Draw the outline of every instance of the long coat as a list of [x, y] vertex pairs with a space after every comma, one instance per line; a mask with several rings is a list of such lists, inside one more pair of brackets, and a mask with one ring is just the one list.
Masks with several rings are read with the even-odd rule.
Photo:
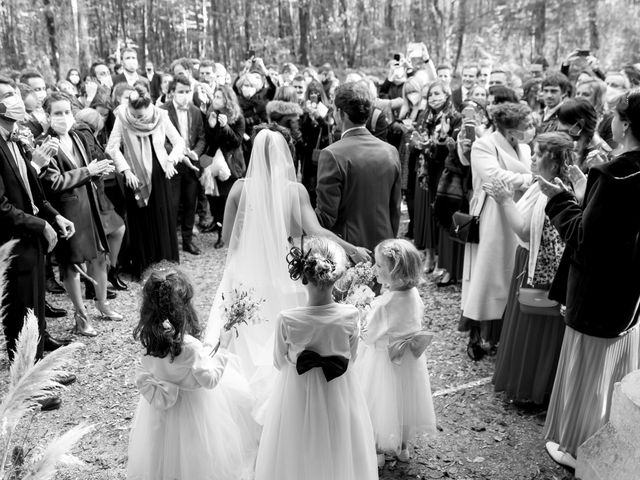
[[73, 222], [76, 230], [75, 234], [68, 240], [61, 239], [56, 247], [56, 255], [59, 261], [63, 264], [81, 263], [95, 259], [100, 251], [108, 251], [107, 240], [100, 218], [96, 190], [87, 166], [91, 160], [88, 154], [89, 148], [83, 139], [76, 133], [72, 131], [70, 135], [75, 147], [80, 154], [81, 158], [76, 158], [77, 165], [60, 149], [48, 166], [43, 178], [44, 186], [53, 205], [63, 216]]
[[516, 201], [533, 181], [530, 172], [531, 154], [530, 147], [522, 144], [515, 150], [501, 133], [496, 131], [474, 142], [471, 153], [471, 163], [473, 190], [473, 196], [470, 205], [470, 214], [480, 215], [480, 244], [467, 244], [465, 248], [464, 270], [462, 288], [462, 305], [463, 315], [472, 320], [480, 321], [501, 319], [507, 302], [511, 276], [513, 272], [517, 242], [515, 234], [507, 222], [498, 204], [482, 191], [482, 185], [497, 177], [511, 184], [516, 192]]
[[33, 309], [38, 319], [40, 338], [36, 357], [42, 358], [45, 327], [45, 283], [44, 264], [46, 249], [46, 241], [43, 233], [47, 222], [54, 226], [57, 212], [46, 200], [39, 180], [35, 171], [28, 161], [30, 157], [26, 151], [22, 150], [22, 156], [26, 160], [27, 175], [34, 203], [39, 212], [34, 212], [26, 187], [15, 163], [14, 157], [4, 138], [0, 137], [0, 245], [13, 239], [18, 241], [12, 252], [13, 258], [7, 273], [7, 283], [2, 305], [4, 312], [3, 321], [8, 350], [14, 350], [15, 342], [22, 327], [27, 308]]
[[376, 138], [366, 128], [360, 128], [345, 133], [342, 139], [330, 145], [321, 152], [318, 160], [317, 205], [316, 212], [321, 225], [337, 234], [350, 243], [373, 250], [380, 241], [397, 236], [400, 217], [401, 185], [401, 168], [397, 150], [391, 145]]
[[545, 211], [567, 245], [549, 296], [561, 302], [567, 306], [565, 321], [570, 327], [584, 334], [602, 338], [614, 338], [629, 328], [633, 323], [638, 321], [640, 296], [640, 217], [638, 209], [640, 205], [640, 151], [625, 153], [609, 163], [590, 168], [583, 205], [579, 204], [571, 193], [563, 192], [549, 200]]

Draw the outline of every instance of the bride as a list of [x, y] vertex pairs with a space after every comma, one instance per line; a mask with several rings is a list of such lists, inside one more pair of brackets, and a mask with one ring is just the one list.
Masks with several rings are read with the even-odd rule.
[[270, 124], [258, 132], [254, 141], [246, 178], [237, 181], [230, 191], [225, 210], [222, 235], [225, 244], [229, 245], [224, 272], [211, 309], [207, 329], [207, 341], [214, 344], [224, 321], [222, 317], [223, 296], [235, 288], [251, 292], [255, 300], [264, 299], [260, 314], [262, 321], [256, 324], [239, 326], [237, 335], [229, 349], [238, 355], [243, 372], [251, 384], [258, 409], [264, 404], [274, 374], [273, 359], [274, 331], [277, 317], [280, 311], [306, 304], [306, 293], [301, 284], [290, 279], [286, 257], [291, 247], [288, 238], [300, 239], [303, 235], [326, 236], [338, 242], [345, 250], [354, 263], [370, 259], [369, 250], [351, 245], [320, 226], [304, 186], [296, 181], [296, 173], [287, 141], [288, 130]]

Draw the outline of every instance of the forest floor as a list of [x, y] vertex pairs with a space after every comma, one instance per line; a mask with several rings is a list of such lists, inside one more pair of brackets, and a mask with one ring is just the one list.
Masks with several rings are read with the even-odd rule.
[[[386, 480], [414, 479], [571, 480], [573, 476], [555, 464], [545, 452], [542, 433], [545, 417], [544, 410], [522, 410], [507, 402], [501, 394], [495, 394], [490, 380], [494, 366], [494, 358], [486, 358], [476, 363], [467, 358], [465, 334], [456, 331], [459, 314], [460, 288], [454, 286], [438, 289], [430, 277], [420, 291], [426, 306], [425, 325], [436, 334], [428, 353], [428, 364], [439, 432], [417, 443], [409, 464], [387, 462], [379, 478]], [[17, 437], [28, 448], [34, 447], [80, 423], [94, 424], [96, 429], [82, 440], [75, 452], [86, 464], [84, 468], [62, 471], [56, 478], [66, 480], [76, 479], [107, 480], [125, 479], [128, 436], [139, 395], [134, 383], [135, 367], [141, 348], [132, 338], [132, 330], [138, 318], [141, 285], [129, 281], [130, 291], [120, 292], [112, 304], [126, 317], [124, 322], [107, 322], [98, 320], [93, 305], [87, 305], [100, 336], [93, 338], [77, 338], [86, 345], [79, 354], [73, 369], [79, 379], [62, 393], [63, 403], [58, 411], [35, 414], [32, 419], [25, 419]], [[197, 242], [204, 252], [199, 257], [181, 253], [181, 268], [190, 276], [196, 289], [195, 306], [202, 319], [206, 319], [224, 267], [226, 249], [213, 249], [214, 234], [198, 235]], [[72, 323], [72, 305], [65, 295], [47, 296], [51, 303], [69, 310], [66, 318], [48, 320], [49, 330], [55, 336], [68, 336]], [[0, 359], [0, 367], [7, 371], [8, 361], [4, 357]], [[6, 392], [6, 374], [0, 384]]]

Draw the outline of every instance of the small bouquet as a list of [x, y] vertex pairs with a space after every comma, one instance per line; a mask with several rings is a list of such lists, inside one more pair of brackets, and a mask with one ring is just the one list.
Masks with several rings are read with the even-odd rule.
[[354, 295], [359, 286], [366, 286], [371, 290], [375, 283], [376, 275], [372, 265], [370, 262], [361, 262], [356, 265], [347, 269], [344, 275], [336, 283], [334, 287], [334, 298], [341, 303], [351, 303], [349, 302], [345, 302], [346, 299]]
[[357, 307], [360, 313], [359, 320], [359, 328], [362, 335], [366, 330], [366, 316], [364, 312], [368, 309], [375, 296], [372, 288], [375, 284], [376, 275], [371, 262], [361, 262], [347, 270], [341, 279], [334, 285], [334, 297], [338, 302], [353, 305]]
[[[265, 301], [265, 299], [256, 300], [253, 295], [253, 289], [245, 289], [244, 289], [241, 283], [238, 287], [234, 288], [226, 294], [221, 295], [223, 302], [220, 307], [224, 321], [223, 329], [227, 331], [234, 329], [238, 338], [238, 327], [241, 323], [247, 325], [260, 323], [265, 321], [259, 314], [262, 305]], [[211, 353], [211, 357], [218, 351], [220, 344], [219, 340], [217, 344]]]
[[238, 336], [237, 326], [241, 324], [254, 324], [261, 323], [263, 320], [259, 313], [262, 305], [266, 299], [255, 300], [253, 296], [253, 289], [243, 289], [241, 283], [240, 286], [230, 291], [226, 296], [222, 294], [223, 303], [221, 307], [225, 321], [224, 328], [227, 331], [233, 328]]

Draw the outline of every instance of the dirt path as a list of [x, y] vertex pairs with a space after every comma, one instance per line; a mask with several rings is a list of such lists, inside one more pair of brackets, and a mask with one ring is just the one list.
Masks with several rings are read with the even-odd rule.
[[[460, 293], [457, 287], [437, 288], [430, 279], [421, 290], [427, 309], [424, 323], [437, 334], [427, 356], [438, 424], [439, 433], [419, 443], [410, 464], [387, 464], [381, 475], [381, 479], [426, 479], [449, 478], [454, 479], [529, 480], [572, 479], [545, 454], [542, 432], [545, 417], [543, 411], [522, 411], [505, 402], [500, 395], [494, 393], [491, 383], [487, 383], [493, 372], [493, 358], [474, 363], [466, 357], [464, 335], [456, 331]], [[49, 438], [79, 423], [89, 423], [96, 426], [95, 432], [86, 438], [77, 451], [79, 457], [87, 463], [86, 469], [62, 473], [56, 478], [65, 479], [115, 480], [125, 478], [128, 434], [138, 397], [134, 381], [135, 362], [140, 356], [140, 348], [131, 335], [139, 307], [140, 284], [130, 283], [130, 291], [119, 294], [113, 304], [125, 317], [124, 323], [94, 321], [100, 335], [93, 339], [79, 339], [87, 345], [79, 356], [76, 369], [78, 381], [63, 393], [63, 405], [59, 411], [36, 414], [28, 429], [23, 427], [21, 434], [26, 446], [32, 446], [42, 438]], [[189, 274], [196, 288], [195, 305], [202, 319], [207, 319], [209, 307], [220, 279], [227, 249], [213, 250], [214, 235], [201, 235], [198, 240], [204, 253], [197, 257], [185, 254], [181, 268]], [[49, 320], [49, 329], [55, 335], [67, 335], [73, 319], [70, 312], [66, 318]], [[71, 303], [63, 296], [52, 296], [52, 303], [71, 310]], [[449, 394], [441, 394], [444, 390], [456, 388], [479, 381], [480, 385], [461, 389]], [[95, 318], [96, 312], [87, 301], [90, 314]], [[0, 362], [6, 371], [7, 363], [4, 357]]]

